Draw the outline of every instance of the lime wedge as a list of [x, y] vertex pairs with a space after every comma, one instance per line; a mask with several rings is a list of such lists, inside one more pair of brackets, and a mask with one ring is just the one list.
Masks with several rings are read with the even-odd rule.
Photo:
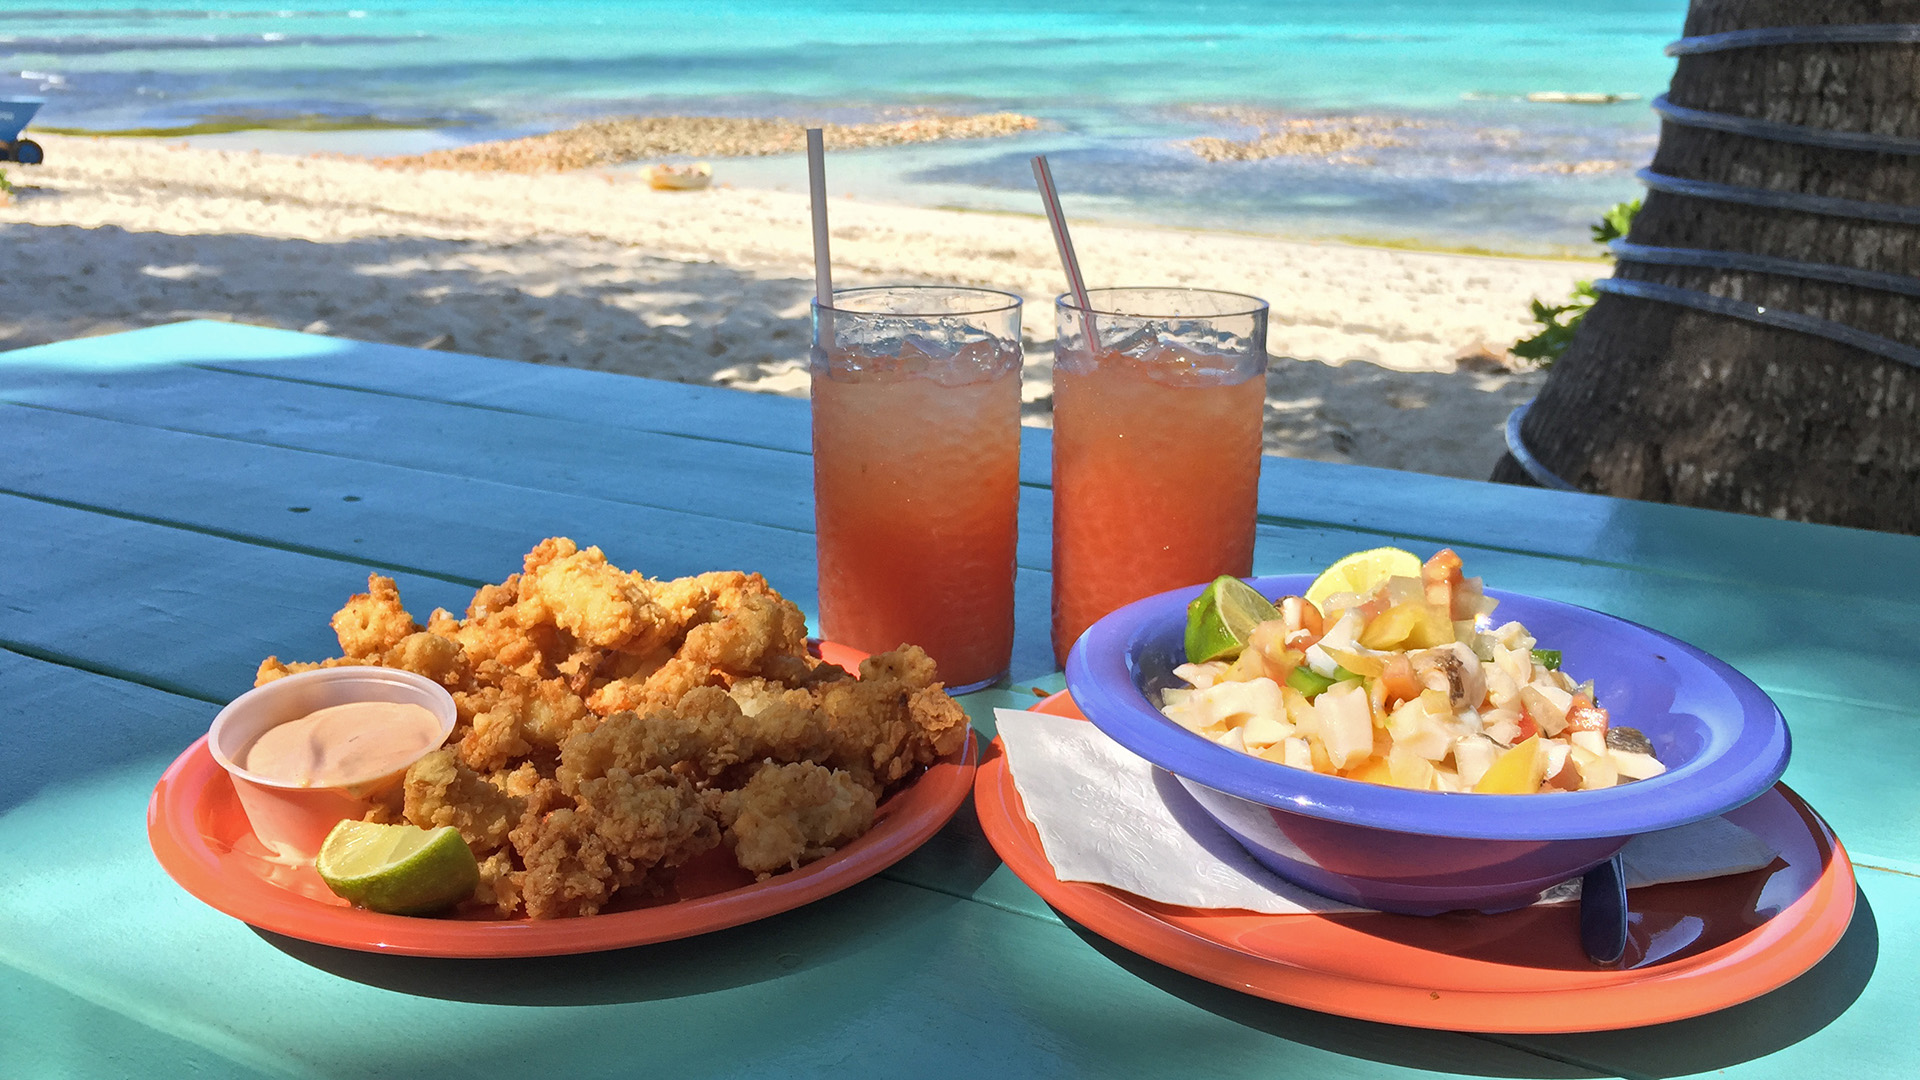
[[1243, 650], [1253, 629], [1262, 622], [1279, 618], [1277, 609], [1249, 585], [1232, 576], [1221, 576], [1213, 581], [1188, 607], [1185, 640], [1187, 659], [1195, 663], [1235, 657]]
[[439, 911], [469, 896], [480, 881], [476, 859], [456, 829], [447, 826], [428, 830], [409, 825], [386, 825], [344, 819], [330, 831], [315, 862], [320, 877], [336, 895], [372, 911], [410, 915]]
[[1392, 577], [1421, 578], [1422, 561], [1413, 553], [1393, 547], [1382, 547], [1350, 554], [1338, 560], [1316, 578], [1305, 594], [1305, 598], [1324, 612], [1327, 599], [1337, 593], [1351, 593], [1364, 596]]

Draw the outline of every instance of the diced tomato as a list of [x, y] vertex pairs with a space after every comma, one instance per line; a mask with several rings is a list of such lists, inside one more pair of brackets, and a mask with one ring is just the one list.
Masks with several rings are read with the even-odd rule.
[[1568, 731], [1595, 731], [1603, 734], [1608, 730], [1609, 715], [1606, 709], [1595, 704], [1591, 698], [1584, 694], [1578, 694], [1573, 697], [1572, 703], [1567, 711]]
[[1579, 791], [1583, 778], [1577, 764], [1570, 754], [1559, 770], [1544, 780], [1544, 786], [1566, 791]]
[[1391, 705], [1418, 697], [1424, 688], [1415, 675], [1411, 662], [1405, 653], [1395, 653], [1386, 660], [1379, 678], [1387, 700]]
[[1444, 612], [1450, 612], [1452, 608], [1452, 594], [1454, 586], [1462, 581], [1462, 560], [1450, 549], [1441, 549], [1422, 566], [1422, 577], [1428, 604]]
[[1519, 732], [1518, 738], [1522, 740], [1532, 737], [1539, 733], [1539, 727], [1531, 715], [1527, 714], [1523, 706], [1521, 718], [1518, 724]]
[[1361, 604], [1350, 610], [1358, 613], [1363, 626], [1387, 611], [1391, 603], [1384, 587], [1375, 592]]

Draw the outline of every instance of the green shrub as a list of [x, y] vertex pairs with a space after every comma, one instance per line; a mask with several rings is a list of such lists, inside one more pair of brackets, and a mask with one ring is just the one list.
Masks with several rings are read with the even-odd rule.
[[[1515, 343], [1509, 350], [1513, 355], [1534, 361], [1542, 368], [1549, 367], [1561, 356], [1572, 341], [1579, 323], [1599, 296], [1590, 280], [1577, 283], [1570, 299], [1564, 304], [1548, 305], [1536, 297], [1531, 300], [1532, 317], [1541, 327], [1540, 331]], [[1603, 245], [1626, 235], [1641, 204], [1638, 199], [1618, 204], [1604, 212], [1599, 222], [1591, 226], [1593, 242]]]
[[4, 170], [0, 170], [0, 196], [11, 196], [14, 190], [13, 186], [8, 180]]
[[1593, 240], [1596, 244], [1606, 244], [1615, 239], [1626, 236], [1633, 220], [1641, 208], [1641, 201], [1637, 199], [1617, 204], [1604, 213], [1600, 221], [1590, 227]]

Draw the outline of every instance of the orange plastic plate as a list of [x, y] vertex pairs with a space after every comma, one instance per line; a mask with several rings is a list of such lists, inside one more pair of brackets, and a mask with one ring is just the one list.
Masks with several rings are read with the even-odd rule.
[[[310, 864], [290, 866], [275, 860], [253, 835], [226, 773], [212, 758], [203, 736], [164, 772], [149, 802], [149, 840], [163, 868], [182, 888], [216, 909], [259, 928], [315, 943], [364, 951], [440, 957], [521, 957], [590, 952], [663, 942], [735, 926], [801, 906], [866, 880], [914, 851], [947, 823], [974, 787], [977, 736], [970, 733], [965, 744], [882, 802], [870, 832], [830, 856], [759, 883], [738, 867], [723, 847], [678, 869], [674, 894], [648, 906], [569, 919], [490, 921], [385, 915], [354, 908], [328, 891]], [[827, 657], [852, 668], [861, 656], [826, 645]]]
[[[1843, 936], [1852, 916], [1856, 885], [1845, 851], [1821, 819], [1782, 784], [1727, 817], [1763, 838], [1781, 855], [1772, 866], [1746, 874], [1632, 890], [1629, 949], [1623, 969], [1596, 968], [1580, 950], [1576, 904], [1541, 906], [1495, 915], [1460, 913], [1425, 919], [1381, 913], [1277, 916], [1165, 906], [1106, 886], [1060, 881], [1054, 874], [996, 743], [976, 775], [975, 804], [986, 836], [1013, 872], [1065, 916], [1134, 953], [1196, 977], [1274, 1001], [1366, 1020], [1438, 1029], [1519, 1033], [1552, 1033], [1629, 1028], [1707, 1014], [1777, 989], [1818, 963]], [[1063, 692], [1035, 706], [1040, 712], [1079, 717], [1079, 712]]]

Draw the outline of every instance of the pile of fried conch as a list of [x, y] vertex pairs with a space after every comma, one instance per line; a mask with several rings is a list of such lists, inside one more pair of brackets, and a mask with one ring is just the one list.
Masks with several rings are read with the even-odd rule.
[[866, 833], [887, 790], [962, 746], [968, 733], [965, 714], [936, 680], [935, 665], [920, 648], [908, 646], [864, 660], [859, 679], [808, 655], [804, 614], [755, 574], [725, 571], [661, 582], [611, 566], [599, 549], [554, 537], [527, 554], [522, 573], [478, 591], [463, 620], [436, 609], [423, 630], [404, 610], [393, 580], [376, 575], [331, 620], [345, 656], [315, 664], [263, 661], [255, 685], [318, 666], [377, 665], [414, 671], [450, 689], [459, 719], [447, 745], [409, 768], [403, 787], [367, 819], [457, 828], [481, 862], [481, 879], [465, 913], [543, 919], [597, 913], [623, 890], [662, 893], [674, 869], [724, 842], [742, 868], [765, 878], [826, 855]]

